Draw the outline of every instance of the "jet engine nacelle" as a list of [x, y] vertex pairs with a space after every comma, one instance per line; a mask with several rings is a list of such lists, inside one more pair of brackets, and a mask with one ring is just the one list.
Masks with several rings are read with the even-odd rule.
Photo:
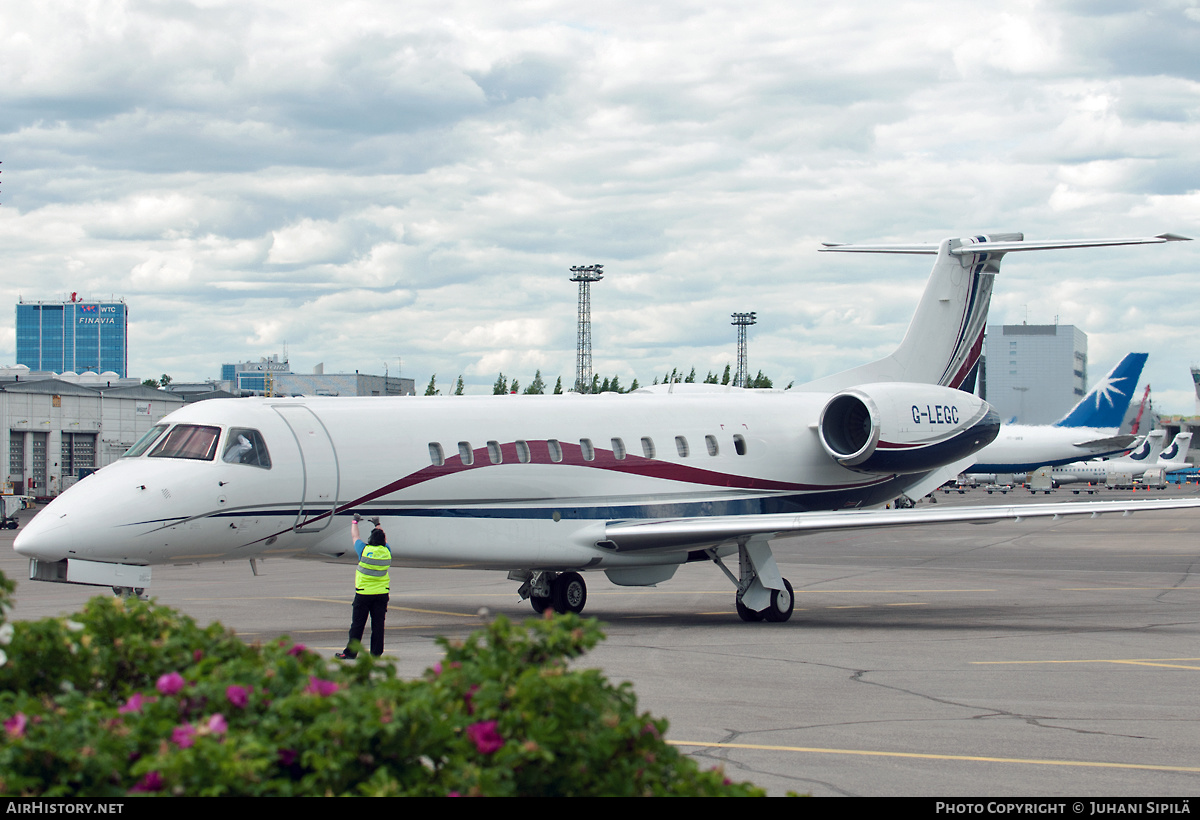
[[967, 457], [996, 439], [1001, 422], [991, 406], [976, 396], [956, 389], [933, 385], [905, 383], [874, 383], [841, 391], [831, 398], [821, 413], [818, 431], [822, 445], [828, 454], [843, 466], [858, 472], [882, 474], [910, 474], [930, 471]]

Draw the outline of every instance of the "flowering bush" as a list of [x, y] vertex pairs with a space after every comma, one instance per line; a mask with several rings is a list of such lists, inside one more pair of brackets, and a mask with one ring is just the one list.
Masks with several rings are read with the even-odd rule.
[[[631, 685], [612, 686], [598, 670], [570, 670], [566, 662], [583, 654], [602, 638], [598, 623], [568, 615], [516, 625], [501, 617], [460, 644], [441, 639], [446, 658], [417, 681], [398, 680], [393, 663], [362, 654], [354, 664], [334, 665], [286, 639], [249, 647], [218, 625], [204, 628], [166, 607], [114, 598], [95, 598], [73, 618], [14, 624], [0, 665], [0, 794], [31, 796], [115, 796], [129, 794], [229, 795], [733, 795], [762, 794], [750, 784], [729, 784], [719, 771], [703, 771], [663, 740], [667, 722], [638, 713]], [[0, 575], [0, 607], [7, 607], [11, 585]]]

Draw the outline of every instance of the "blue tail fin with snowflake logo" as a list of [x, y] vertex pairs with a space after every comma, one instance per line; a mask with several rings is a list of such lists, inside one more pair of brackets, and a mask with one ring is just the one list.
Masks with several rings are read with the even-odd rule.
[[1062, 427], [1116, 428], [1121, 425], [1136, 388], [1143, 367], [1148, 357], [1147, 353], [1129, 353], [1106, 376], [1099, 380], [1071, 411], [1053, 426]]

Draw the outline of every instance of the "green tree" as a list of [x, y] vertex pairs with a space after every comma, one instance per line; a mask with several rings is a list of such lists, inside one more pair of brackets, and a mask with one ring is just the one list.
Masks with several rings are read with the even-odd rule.
[[435, 396], [440, 395], [440, 391], [436, 387], [436, 374], [433, 374], [424, 393], [425, 396]]
[[455, 396], [459, 396], [463, 395], [464, 389], [464, 381], [461, 373], [457, 380], [457, 381], [454, 393]]
[[530, 395], [540, 395], [545, 393], [545, 384], [540, 372], [540, 369], [538, 369], [533, 380], [523, 393]]
[[172, 378], [168, 375], [164, 373], [160, 376], [159, 380], [159, 384], [164, 388], [169, 386], [172, 382]]
[[156, 389], [160, 387], [159, 382], [153, 379], [147, 378], [142, 383], [143, 386], [145, 386]]
[[501, 371], [493, 387], [493, 395], [504, 395], [508, 393], [508, 389], [507, 380]]
[[696, 372], [694, 366], [690, 372], [688, 376], [684, 380], [685, 383], [695, 383]]
[[563, 393], [562, 383], [562, 379], [561, 374], [557, 379], [555, 387], [553, 393], [555, 395], [559, 395]]
[[758, 389], [771, 388], [773, 387], [772, 380], [765, 376], [760, 369], [754, 378], [750, 382], [749, 387]]

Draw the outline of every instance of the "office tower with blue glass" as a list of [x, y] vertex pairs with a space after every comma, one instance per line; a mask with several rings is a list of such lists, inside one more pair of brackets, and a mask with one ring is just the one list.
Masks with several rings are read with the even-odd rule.
[[68, 372], [114, 372], [123, 378], [127, 375], [128, 310], [124, 300], [104, 302], [73, 299], [65, 302], [36, 301], [20, 301], [16, 307], [16, 363], [37, 371], [46, 371], [60, 374]]

